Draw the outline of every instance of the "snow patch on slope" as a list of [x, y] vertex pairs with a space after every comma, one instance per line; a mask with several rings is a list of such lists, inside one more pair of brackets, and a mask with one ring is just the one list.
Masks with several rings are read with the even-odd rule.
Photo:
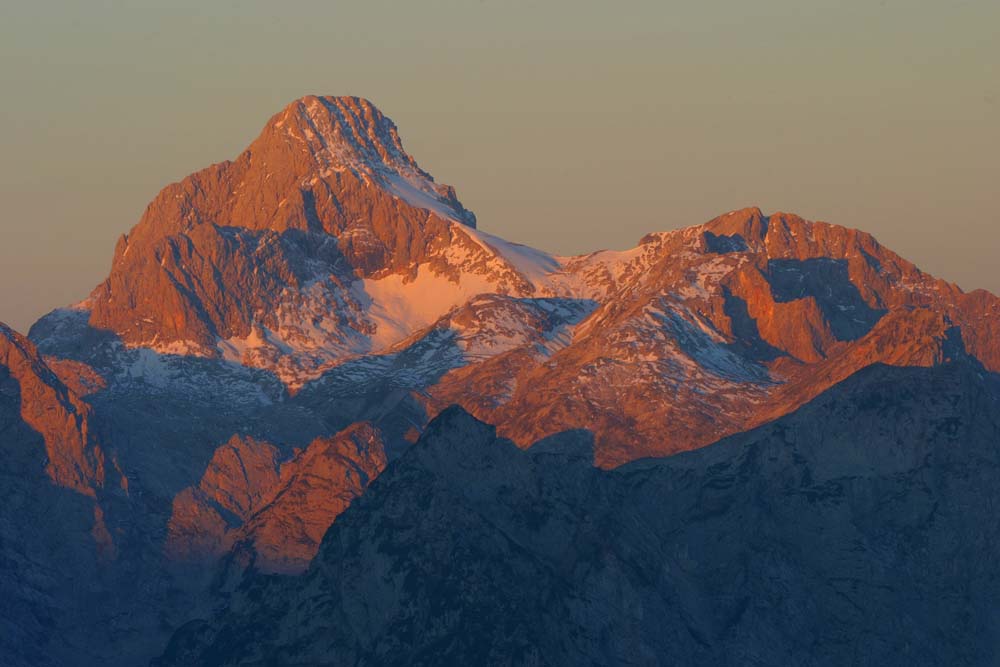
[[366, 279], [355, 283], [353, 287], [356, 297], [364, 304], [368, 319], [376, 325], [376, 331], [371, 337], [371, 351], [383, 350], [401, 341], [418, 330], [428, 326], [453, 309], [479, 294], [495, 292], [495, 285], [483, 275], [465, 274], [456, 282], [443, 275], [436, 274], [425, 266], [420, 266], [413, 280], [401, 275], [392, 275], [376, 280]]

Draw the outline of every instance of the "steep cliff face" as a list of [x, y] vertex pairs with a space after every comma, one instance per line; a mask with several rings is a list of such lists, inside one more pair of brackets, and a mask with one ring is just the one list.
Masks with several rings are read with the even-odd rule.
[[386, 458], [381, 434], [369, 424], [360, 423], [328, 438], [318, 438], [283, 463], [279, 449], [270, 444], [236, 436], [217, 450], [198, 486], [186, 489], [175, 497], [165, 547], [167, 555], [174, 562], [200, 562], [209, 567], [232, 550], [234, 562], [244, 568], [252, 565], [257, 571], [290, 573], [303, 571], [316, 553], [323, 535], [336, 518], [386, 466]]
[[280, 450], [273, 445], [248, 437], [233, 436], [229, 441], [215, 451], [198, 485], [184, 489], [174, 498], [165, 548], [168, 557], [176, 560], [211, 561], [231, 549], [233, 533], [271, 500], [280, 481]]
[[19, 414], [24, 423], [39, 434], [44, 441], [46, 458], [45, 471], [54, 483], [92, 497], [105, 485], [105, 457], [90, 428], [91, 411], [89, 406], [64, 384], [40, 356], [34, 344], [5, 325], [0, 324], [0, 370], [11, 389], [20, 399]]
[[195, 621], [178, 631], [158, 665], [231, 664], [845, 664], [989, 664], [997, 659], [995, 597], [1000, 591], [1000, 572], [993, 557], [1000, 535], [990, 516], [1000, 487], [1000, 387], [997, 376], [962, 361], [931, 368], [870, 367], [773, 424], [678, 457], [640, 462], [610, 472], [591, 467], [588, 435], [568, 433], [522, 451], [458, 409], [446, 410], [333, 526], [310, 570], [300, 578], [250, 578], [209, 620]]

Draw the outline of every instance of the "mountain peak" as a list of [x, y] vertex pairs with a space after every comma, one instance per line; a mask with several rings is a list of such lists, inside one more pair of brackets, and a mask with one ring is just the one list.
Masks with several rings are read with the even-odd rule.
[[367, 99], [356, 97], [315, 96], [311, 95], [296, 99], [271, 119], [265, 131], [272, 130], [303, 143], [315, 154], [336, 157], [346, 165], [388, 168], [398, 171], [415, 170], [425, 177], [430, 178], [404, 150], [395, 124]]
[[309, 95], [293, 101], [271, 119], [249, 152], [263, 155], [292, 152], [309, 156], [307, 177], [326, 179], [335, 174], [348, 172], [368, 183], [373, 183], [415, 208], [429, 210], [444, 219], [450, 219], [475, 227], [475, 216], [460, 204], [451, 186], [436, 183], [431, 175], [423, 170], [404, 148], [395, 123], [367, 99], [353, 96], [321, 96]]

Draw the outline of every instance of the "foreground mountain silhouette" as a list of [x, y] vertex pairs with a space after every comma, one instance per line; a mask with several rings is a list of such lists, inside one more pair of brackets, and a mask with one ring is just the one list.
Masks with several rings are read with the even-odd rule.
[[996, 597], [1000, 592], [1000, 567], [993, 558], [1000, 536], [992, 511], [1000, 496], [1000, 384], [974, 364], [961, 362], [933, 368], [869, 367], [790, 416], [695, 452], [604, 471], [591, 467], [588, 436], [568, 433], [522, 452], [457, 407], [443, 412], [422, 436], [329, 531], [309, 572], [291, 578], [249, 577], [212, 619], [189, 623], [176, 634], [159, 665], [318, 664], [444, 665], [712, 664], [813, 665], [993, 664], [997, 657]]
[[[522, 448], [563, 431], [585, 429], [593, 435], [593, 460], [602, 469], [699, 448], [789, 414], [874, 363], [928, 368], [960, 360], [990, 376], [1000, 370], [1000, 309], [994, 294], [963, 291], [922, 272], [863, 232], [753, 208], [731, 212], [702, 225], [645, 236], [634, 249], [561, 258], [483, 233], [450, 187], [436, 183], [404, 150], [393, 122], [363, 99], [305, 97], [274, 116], [244, 153], [165, 188], [115, 249], [110, 275], [85, 301], [43, 316], [25, 339], [10, 331], [0, 369], [10, 381], [9, 439], [4, 450], [11, 493], [47, 508], [52, 490], [82, 499], [66, 521], [44, 522], [43, 538], [85, 550], [74, 557], [31, 547], [16, 560], [7, 553], [35, 526], [38, 514], [11, 503], [2, 512], [4, 561], [23, 569], [4, 569], [4, 592], [36, 611], [7, 618], [11, 632], [55, 664], [137, 664], [159, 653], [173, 629], [226, 600], [246, 575], [303, 572], [315, 555], [325, 531], [383, 470], [406, 453], [435, 415], [456, 403]], [[89, 581], [87, 588], [50, 581]]]

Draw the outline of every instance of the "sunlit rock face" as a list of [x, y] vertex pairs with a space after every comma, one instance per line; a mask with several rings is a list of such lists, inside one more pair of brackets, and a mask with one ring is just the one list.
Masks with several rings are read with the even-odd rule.
[[91, 409], [74, 391], [67, 387], [39, 354], [34, 344], [0, 322], [0, 365], [11, 395], [20, 398], [19, 412], [21, 421], [42, 437], [45, 447], [45, 470], [53, 483], [92, 497], [105, 486], [105, 456], [90, 427]]
[[236, 436], [217, 450], [198, 485], [184, 490], [174, 498], [165, 550], [172, 561], [210, 563], [233, 550], [244, 567], [252, 564], [257, 571], [293, 573], [304, 570], [315, 554], [326, 531], [336, 518], [386, 466], [386, 460], [380, 432], [361, 422], [329, 438], [318, 438], [286, 461], [280, 461], [280, 451], [270, 444]]

